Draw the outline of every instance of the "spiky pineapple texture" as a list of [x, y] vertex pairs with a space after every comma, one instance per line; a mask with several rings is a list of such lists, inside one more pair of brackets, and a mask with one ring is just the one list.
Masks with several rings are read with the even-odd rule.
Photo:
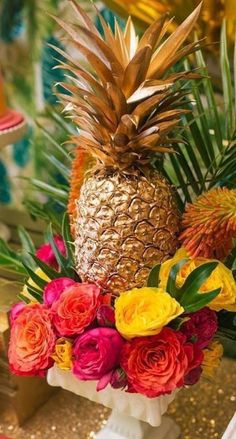
[[187, 72], [167, 74], [168, 69], [187, 54], [199, 48], [199, 42], [187, 44], [184, 48], [180, 48], [192, 29], [200, 12], [200, 6], [179, 26], [171, 36], [163, 40], [169, 23], [164, 16], [152, 25], [148, 29], [140, 40], [136, 34], [132, 20], [128, 19], [124, 33], [116, 22], [115, 35], [100, 15], [99, 17], [105, 34], [101, 36], [91, 21], [76, 2], [72, 1], [73, 6], [82, 24], [69, 25], [57, 18], [58, 23], [66, 30], [77, 49], [87, 60], [90, 67], [85, 69], [73, 58], [58, 49], [68, 59], [68, 64], [62, 63], [62, 67], [73, 73], [70, 77], [72, 84], [64, 83], [64, 87], [70, 94], [61, 96], [74, 120], [81, 130], [78, 137], [74, 139], [81, 149], [87, 150], [96, 160], [98, 167], [114, 170], [125, 171], [148, 164], [150, 159], [154, 152], [163, 153], [173, 151], [173, 145], [176, 140], [173, 135], [173, 128], [177, 126], [181, 115], [186, 111], [180, 108], [182, 104], [181, 100], [186, 92], [180, 88], [174, 90], [174, 83], [180, 79], [199, 76], [195, 73]]
[[224, 187], [210, 190], [197, 198], [193, 204], [188, 204], [182, 220], [184, 230], [179, 238], [192, 257], [201, 256], [209, 258], [216, 257], [222, 259], [229, 254], [233, 246], [233, 240], [236, 236], [236, 189], [229, 189]]

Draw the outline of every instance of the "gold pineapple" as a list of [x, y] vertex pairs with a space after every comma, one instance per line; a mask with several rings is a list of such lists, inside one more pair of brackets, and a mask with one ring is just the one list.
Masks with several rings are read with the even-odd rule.
[[[180, 87], [175, 86], [176, 80], [196, 76], [190, 72], [168, 74], [167, 70], [178, 60], [199, 47], [199, 43], [195, 42], [182, 47], [195, 23], [200, 11], [200, 6], [181, 24], [169, 38], [163, 39], [167, 29], [166, 16], [162, 18], [149, 27], [141, 39], [137, 36], [131, 19], [129, 19], [124, 33], [116, 23], [115, 35], [100, 16], [104, 32], [103, 38], [82, 9], [73, 1], [73, 5], [82, 25], [70, 26], [58, 19], [62, 27], [67, 31], [78, 50], [88, 61], [90, 68], [85, 69], [67, 54], [68, 64], [62, 66], [74, 74], [71, 77], [72, 84], [62, 84], [71, 93], [61, 96], [80, 131], [74, 140], [78, 148], [92, 156], [95, 165], [86, 174], [74, 205], [76, 209], [72, 217], [75, 241], [77, 271], [83, 280], [96, 281], [116, 294], [129, 288], [142, 286], [145, 282], [149, 272], [153, 265], [170, 257], [176, 250], [180, 224], [180, 216], [176, 205], [174, 191], [165, 178], [154, 170], [150, 162], [154, 154], [174, 152], [173, 145], [177, 140], [173, 133], [184, 110], [180, 108], [183, 96], [186, 92]], [[76, 168], [72, 173], [76, 178]]]

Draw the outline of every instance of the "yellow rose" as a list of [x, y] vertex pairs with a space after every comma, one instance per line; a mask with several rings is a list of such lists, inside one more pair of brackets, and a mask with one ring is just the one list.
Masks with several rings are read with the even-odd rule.
[[[209, 277], [203, 284], [200, 289], [200, 292], [205, 293], [220, 288], [221, 290], [217, 297], [207, 306], [215, 311], [219, 311], [223, 309], [230, 311], [236, 311], [236, 284], [231, 271], [222, 263], [218, 261], [218, 265]], [[188, 258], [187, 252], [182, 248], [180, 248], [172, 259], [168, 260], [162, 264], [160, 272], [160, 287], [165, 289], [171, 268], [182, 259]], [[212, 262], [213, 260], [201, 257], [198, 257], [190, 260], [180, 268], [176, 281], [178, 287], [182, 286], [189, 274], [197, 267], [205, 263]]]
[[209, 346], [205, 349], [203, 351], [204, 357], [202, 365], [203, 372], [203, 376], [207, 378], [214, 378], [216, 372], [220, 365], [222, 356], [223, 354], [223, 347], [219, 342], [215, 340], [215, 341], [211, 342]]
[[[37, 301], [30, 293], [27, 287], [27, 285], [24, 285], [22, 293], [23, 297], [24, 296], [33, 302], [37, 302]], [[39, 276], [42, 279], [48, 282], [50, 281], [50, 278], [43, 272], [41, 268], [37, 268], [35, 271], [35, 274]], [[34, 281], [33, 282], [32, 278], [29, 278], [27, 283], [33, 287], [38, 289], [38, 287]]]
[[144, 287], [139, 289], [135, 288], [127, 292], [122, 293], [116, 300], [115, 305], [115, 317], [117, 329], [124, 338], [129, 339], [139, 336], [146, 336], [158, 334], [164, 326], [184, 312], [184, 310], [177, 301], [161, 288], [154, 288]]
[[71, 370], [72, 364], [72, 343], [66, 339], [65, 338], [61, 338], [57, 340], [55, 347], [55, 351], [52, 357], [59, 368], [63, 370]]

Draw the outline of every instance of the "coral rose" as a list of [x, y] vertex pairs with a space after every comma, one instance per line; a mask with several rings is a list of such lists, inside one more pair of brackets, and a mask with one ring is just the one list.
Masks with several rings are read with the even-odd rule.
[[[58, 264], [55, 255], [51, 246], [51, 244], [47, 243], [45, 244], [44, 244], [37, 250], [36, 255], [38, 258], [48, 265], [57, 270], [58, 270]], [[66, 252], [66, 250], [64, 242], [61, 236], [57, 235], [55, 235], [53, 239], [60, 253], [64, 256], [65, 256]]]
[[53, 323], [57, 331], [60, 336], [72, 336], [80, 334], [92, 323], [96, 316], [97, 309], [99, 304], [100, 294], [100, 290], [96, 285], [87, 283], [75, 283], [75, 284], [65, 289], [60, 296], [58, 300], [53, 303], [51, 309], [53, 316]]
[[184, 310], [177, 301], [166, 292], [160, 288], [154, 288], [144, 287], [139, 289], [135, 287], [133, 290], [123, 293], [116, 299], [115, 306], [115, 314], [116, 326], [118, 330], [127, 340], [135, 337], [142, 336], [154, 335], [160, 332], [163, 327], [167, 325], [170, 321], [174, 319], [184, 312]]
[[43, 298], [44, 303], [50, 307], [53, 303], [55, 301], [59, 298], [61, 294], [65, 289], [74, 284], [75, 284], [75, 281], [70, 278], [64, 277], [60, 277], [62, 278], [58, 278], [54, 279], [48, 283], [44, 289]]
[[[218, 265], [201, 287], [199, 292], [204, 293], [220, 288], [221, 290], [217, 297], [211, 301], [207, 306], [213, 310], [218, 311], [224, 309], [230, 311], [236, 311], [236, 283], [230, 270], [222, 263], [218, 261]], [[164, 262], [161, 266], [160, 273], [160, 287], [166, 288], [168, 278], [171, 268], [182, 259], [189, 257], [185, 250], [182, 248], [178, 250], [173, 258]], [[212, 260], [201, 257], [198, 257], [193, 259], [189, 259], [180, 269], [176, 281], [178, 286], [182, 286], [189, 274], [196, 268], [202, 264], [212, 262]]]
[[124, 342], [122, 338], [116, 330], [112, 328], [105, 328], [101, 327], [92, 329], [79, 336], [74, 345], [73, 353], [74, 355], [73, 368], [73, 372], [76, 377], [81, 380], [100, 380], [97, 386], [97, 390], [102, 390], [110, 381], [114, 370], [119, 366], [121, 350]]
[[201, 349], [205, 348], [210, 342], [213, 338], [218, 328], [217, 320], [217, 316], [215, 312], [210, 309], [206, 307], [187, 316], [190, 319], [181, 325], [180, 331], [186, 336], [188, 340], [193, 342]]
[[43, 375], [47, 369], [51, 366], [53, 362], [50, 355], [53, 353], [56, 338], [52, 326], [50, 312], [44, 305], [36, 304], [31, 304], [26, 306], [25, 306], [14, 320], [11, 330], [11, 334], [8, 354], [10, 367], [13, 373], [20, 375]]
[[164, 328], [159, 334], [149, 337], [135, 338], [125, 344], [122, 350], [121, 362], [121, 366], [126, 373], [130, 388], [134, 391], [151, 398], [170, 393], [176, 389], [183, 386], [184, 382], [184, 377], [188, 370], [188, 357], [185, 351], [184, 346], [185, 337], [181, 334], [169, 328]]
[[61, 338], [56, 341], [55, 350], [52, 356], [53, 359], [59, 368], [63, 370], [70, 370], [72, 367], [72, 343], [68, 340], [64, 338]]

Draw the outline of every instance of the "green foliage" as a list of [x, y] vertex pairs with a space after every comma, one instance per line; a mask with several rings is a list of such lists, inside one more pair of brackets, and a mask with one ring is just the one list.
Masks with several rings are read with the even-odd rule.
[[63, 216], [67, 208], [69, 189], [69, 180], [71, 164], [73, 158], [72, 147], [67, 143], [69, 136], [75, 133], [74, 129], [69, 121], [50, 107], [48, 107], [44, 116], [37, 121], [37, 134], [34, 139], [34, 149], [37, 153], [34, 158], [36, 169], [36, 178], [28, 179], [28, 187], [24, 202], [25, 206], [33, 217], [42, 219], [53, 224], [57, 231], [61, 230]]
[[[182, 305], [186, 313], [196, 312], [210, 303], [220, 292], [221, 288], [205, 293], [200, 293], [200, 288], [219, 264], [216, 261], [203, 264], [193, 270], [189, 275], [182, 286], [178, 287], [176, 284], [176, 279], [180, 269], [186, 263], [187, 259], [183, 259], [177, 263], [171, 268], [167, 282], [166, 291]], [[159, 276], [161, 265], [157, 264], [152, 270], [149, 276], [148, 283], [149, 287], [159, 287]]]
[[[231, 77], [229, 60], [227, 50], [227, 43], [225, 23], [222, 28], [221, 41], [221, 51], [220, 62], [221, 66], [223, 95], [217, 95], [214, 90], [212, 81], [201, 51], [196, 52], [196, 65], [203, 76], [202, 80], [191, 81], [183, 86], [187, 88], [191, 87], [191, 101], [186, 101], [185, 108], [191, 111], [182, 117], [182, 127], [179, 132], [183, 137], [186, 143], [176, 145], [176, 155], [167, 155], [164, 165], [165, 174], [173, 184], [177, 185], [179, 207], [183, 210], [186, 202], [192, 202], [196, 196], [211, 188], [224, 185], [231, 188], [236, 186], [236, 133], [235, 100], [233, 89], [233, 81]], [[189, 64], [186, 62], [186, 70]]]

